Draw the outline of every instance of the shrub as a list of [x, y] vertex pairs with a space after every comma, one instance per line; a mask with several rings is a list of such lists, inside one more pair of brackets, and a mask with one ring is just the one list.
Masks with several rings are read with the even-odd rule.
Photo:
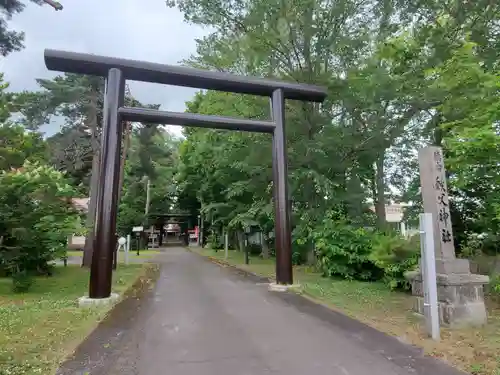
[[13, 289], [14, 293], [23, 293], [28, 291], [32, 285], [33, 283], [33, 278], [31, 274], [27, 271], [19, 271], [21, 272], [16, 272], [12, 274]]
[[490, 293], [496, 296], [500, 296], [500, 274], [496, 273], [498, 274], [494, 274], [490, 277], [489, 288]]
[[207, 244], [210, 249], [216, 250], [220, 250], [224, 249], [223, 237], [222, 239], [220, 235], [219, 237], [216, 232], [212, 231], [211, 232], [208, 236], [207, 240]]
[[292, 265], [300, 265], [306, 263], [308, 259], [308, 253], [311, 249], [313, 244], [312, 240], [314, 229], [314, 221], [312, 221], [308, 214], [303, 214], [300, 218], [299, 222], [294, 228], [292, 232]]
[[409, 240], [402, 238], [396, 233], [388, 233], [386, 234], [380, 234], [373, 239], [372, 248], [370, 259], [375, 265], [383, 271], [383, 281], [392, 289], [398, 289], [409, 290], [411, 285], [404, 277], [405, 272], [412, 270], [417, 266], [420, 253], [419, 243], [419, 239], [418, 235]]
[[304, 263], [304, 257], [302, 253], [301, 252], [293, 251], [292, 254], [292, 265], [300, 265]]
[[342, 220], [338, 221], [328, 217], [323, 221], [319, 227], [312, 231], [312, 235], [315, 245], [318, 267], [325, 276], [339, 276], [348, 279], [371, 280], [378, 280], [382, 275], [382, 271], [370, 260], [371, 247], [373, 239], [376, 234], [369, 229], [353, 226]]
[[337, 276], [347, 279], [354, 279], [370, 281], [382, 280], [392, 289], [409, 289], [410, 285], [404, 277], [404, 273], [415, 268], [420, 252], [418, 235], [409, 241], [401, 237], [396, 232], [381, 233], [369, 228], [359, 227], [334, 215], [326, 217], [319, 226], [310, 231], [310, 239], [301, 239], [302, 244], [309, 240], [314, 241], [318, 267], [324, 276], [333, 277]]
[[462, 245], [460, 250], [459, 257], [464, 258], [474, 258], [482, 254], [483, 245], [485, 237], [484, 235], [473, 233], [465, 233], [466, 238]]
[[22, 169], [0, 173], [0, 269], [2, 273], [13, 276], [15, 289], [23, 289], [23, 285], [30, 287], [24, 280], [32, 274], [50, 274], [49, 262], [64, 255], [66, 251], [67, 238], [81, 227], [81, 222], [78, 214], [73, 208], [69, 199], [73, 193], [71, 186], [67, 184], [63, 174], [48, 166], [26, 162]]
[[307, 260], [307, 254], [309, 243], [310, 242], [301, 243], [292, 237], [292, 264], [295, 265], [299, 265], [304, 264]]

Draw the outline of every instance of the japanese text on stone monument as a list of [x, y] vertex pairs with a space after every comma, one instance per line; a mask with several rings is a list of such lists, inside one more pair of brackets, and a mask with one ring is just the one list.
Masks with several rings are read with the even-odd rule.
[[446, 177], [443, 160], [443, 156], [441, 150], [438, 149], [433, 151], [433, 161], [435, 165], [435, 171], [434, 188], [436, 196], [437, 212], [437, 219], [440, 237], [440, 240], [444, 245], [453, 241], [452, 234], [449, 206], [449, 202], [446, 183]]

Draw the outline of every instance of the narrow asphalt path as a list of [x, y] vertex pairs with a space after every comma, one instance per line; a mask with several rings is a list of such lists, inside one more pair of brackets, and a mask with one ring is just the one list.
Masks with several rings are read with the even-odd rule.
[[461, 373], [433, 359], [422, 357], [419, 351], [350, 319], [309, 302], [296, 302], [305, 299], [286, 293], [268, 292], [267, 286], [251, 278], [244, 277], [229, 269], [218, 266], [197, 255], [178, 248], [168, 248], [162, 257], [163, 268], [155, 289], [148, 298], [131, 328], [120, 332], [121, 338], [114, 346], [113, 350], [86, 368], [89, 374], [152, 375], [172, 374], [177, 375], [257, 375], [273, 374], [302, 375], [326, 374], [331, 375], [456, 375]]

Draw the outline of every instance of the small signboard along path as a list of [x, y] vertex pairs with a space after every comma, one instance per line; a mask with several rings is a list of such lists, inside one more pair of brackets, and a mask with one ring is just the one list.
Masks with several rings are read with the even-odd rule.
[[74, 359], [61, 368], [58, 374], [129, 374], [152, 375], [168, 374], [183, 375], [248, 375], [281, 374], [294, 375], [317, 374], [340, 375], [458, 375], [462, 373], [432, 358], [423, 357], [421, 352], [343, 315], [309, 301], [293, 293], [270, 292], [256, 277], [245, 277], [230, 269], [220, 267], [197, 255], [180, 248], [171, 248], [160, 257], [163, 265], [156, 287], [132, 310], [130, 306], [123, 308], [135, 315], [114, 320], [100, 328], [81, 346]]

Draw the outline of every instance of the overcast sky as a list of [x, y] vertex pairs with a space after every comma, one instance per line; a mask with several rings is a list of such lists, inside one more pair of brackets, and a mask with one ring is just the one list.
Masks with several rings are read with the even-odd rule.
[[[11, 28], [24, 31], [26, 35], [25, 44], [26, 48], [20, 52], [10, 54], [7, 58], [0, 58], [0, 71], [4, 72], [12, 91], [29, 90], [38, 89], [34, 78], [47, 78], [57, 74], [46, 69], [43, 58], [43, 49], [48, 48], [89, 53], [149, 61], [168, 64], [175, 64], [195, 52], [195, 38], [199, 38], [206, 33], [200, 28], [184, 23], [182, 14], [175, 10], [167, 8], [163, 0], [60, 0], [65, 9], [56, 12], [49, 6], [40, 7], [29, 3], [24, 12], [15, 16], [9, 24]], [[161, 104], [163, 110], [178, 111], [185, 111], [185, 101], [190, 100], [196, 90], [136, 82], [128, 82], [132, 93], [142, 103]], [[59, 127], [57, 121], [43, 128], [47, 135], [57, 132]], [[180, 128], [170, 127], [174, 132], [179, 133]]]

